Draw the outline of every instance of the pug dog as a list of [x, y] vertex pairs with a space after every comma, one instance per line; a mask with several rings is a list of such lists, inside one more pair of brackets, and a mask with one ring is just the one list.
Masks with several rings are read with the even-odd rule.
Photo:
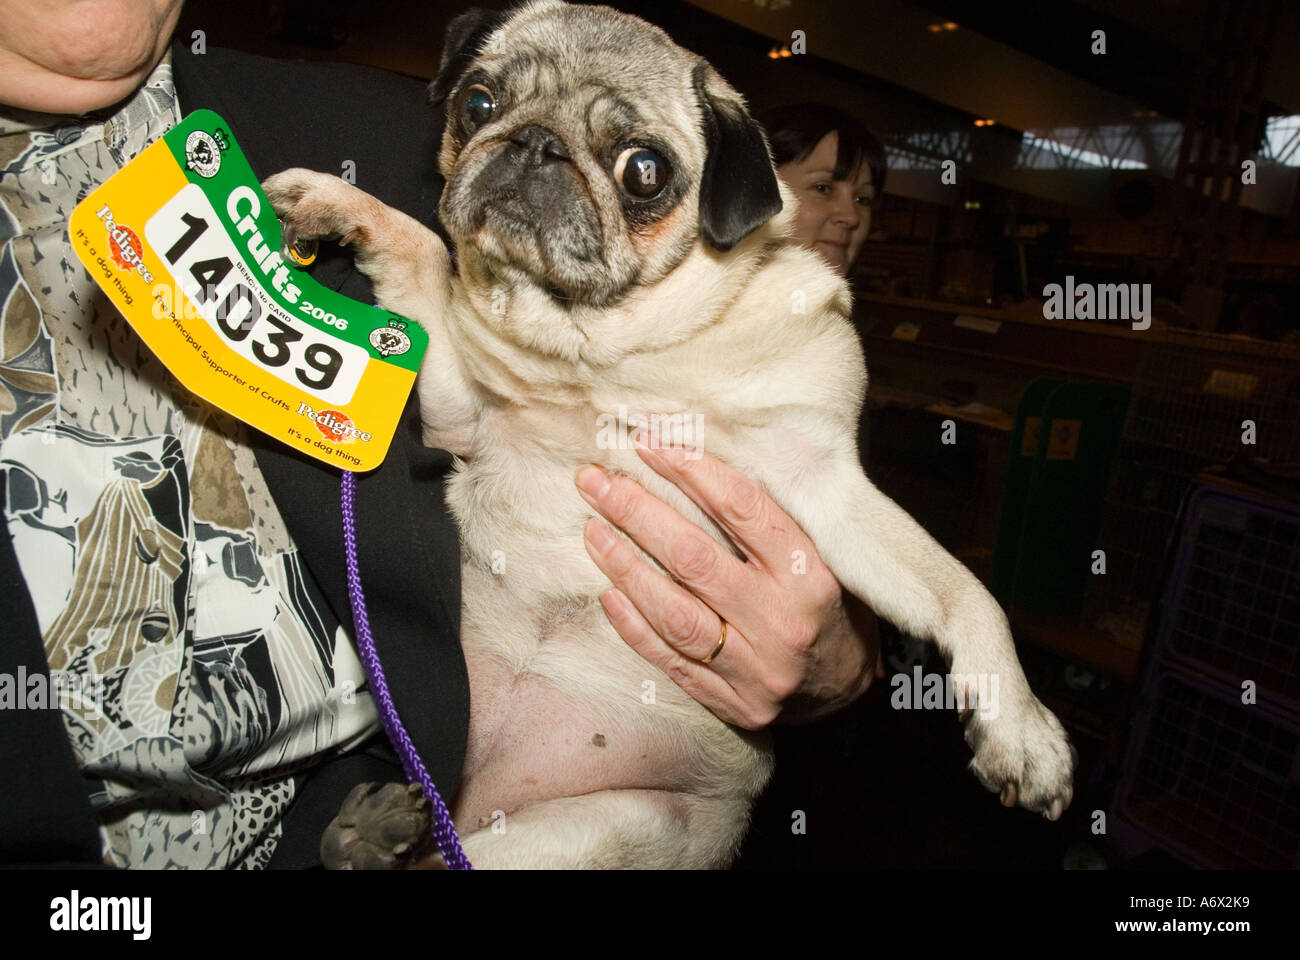
[[[438, 163], [446, 183], [438, 211], [456, 249], [456, 265], [435, 233], [334, 176], [293, 169], [269, 178], [264, 189], [289, 229], [302, 236], [335, 236], [352, 245], [382, 307], [421, 322], [431, 341], [417, 384], [425, 442], [456, 455], [446, 497], [462, 537], [462, 644], [470, 678], [471, 714], [463, 779], [452, 812], [468, 858], [478, 867], [725, 867], [737, 854], [753, 803], [773, 770], [769, 738], [724, 723], [634, 651], [614, 630], [597, 597], [610, 585], [584, 548], [583, 526], [594, 513], [574, 492], [574, 472], [588, 462], [632, 478], [743, 557], [722, 528], [611, 432], [659, 418], [662, 444], [697, 445], [751, 477], [802, 527], [840, 584], [905, 631], [934, 642], [950, 660], [977, 777], [1004, 799], [1057, 819], [1072, 797], [1073, 751], [1058, 719], [1036, 699], [1018, 662], [1005, 614], [982, 584], [864, 476], [855, 442], [868, 377], [846, 283], [817, 254], [788, 241], [797, 201], [775, 172], [767, 140], [740, 96], [704, 59], [675, 45], [661, 29], [611, 8], [536, 0], [503, 13], [470, 10], [452, 22], [429, 100], [447, 115]], [[410, 865], [426, 822], [410, 789], [361, 786], [322, 843], [328, 866]], [[998, 678], [996, 703], [974, 697], [979, 677]]]

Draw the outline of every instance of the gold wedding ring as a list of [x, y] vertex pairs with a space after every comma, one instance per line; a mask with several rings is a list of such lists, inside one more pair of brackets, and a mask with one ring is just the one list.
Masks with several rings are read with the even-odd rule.
[[721, 651], [726, 642], [727, 628], [727, 621], [722, 619], [721, 635], [717, 645], [709, 655], [699, 662], [703, 664], [709, 664]]

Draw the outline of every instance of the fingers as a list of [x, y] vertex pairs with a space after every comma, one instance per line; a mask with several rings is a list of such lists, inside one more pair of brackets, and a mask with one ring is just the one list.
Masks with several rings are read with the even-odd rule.
[[[586, 501], [631, 537], [643, 549], [711, 608], [725, 612], [743, 606], [756, 588], [757, 574], [696, 525], [628, 478], [608, 475], [598, 467], [586, 466], [577, 475], [578, 489]], [[613, 559], [620, 575], [636, 574], [640, 583], [645, 583], [650, 575], [663, 579], [623, 544], [626, 550], [616, 550]], [[691, 629], [705, 627], [701, 623], [679, 625], [672, 635], [686, 640]], [[634, 587], [628, 593], [639, 600], [643, 593]], [[707, 631], [716, 639], [719, 630], [712, 628]], [[705, 646], [700, 658], [707, 655], [712, 646]], [[614, 580], [614, 574], [602, 565], [602, 569]]]
[[601, 595], [601, 602], [611, 622], [627, 644], [647, 661], [660, 669], [675, 684], [725, 722], [749, 729], [759, 729], [761, 717], [753, 716], [741, 697], [720, 671], [714, 669], [724, 657], [734, 661], [747, 646], [742, 642], [733, 646], [731, 636], [713, 664], [706, 666], [683, 654], [665, 642], [659, 632], [619, 589], [612, 589]]
[[[639, 655], [663, 671], [676, 685], [724, 721], [751, 730], [761, 729], [777, 719], [784, 696], [773, 694], [769, 686], [779, 686], [788, 671], [760, 663], [756, 649], [735, 625], [729, 623], [725, 641], [719, 651], [722, 621], [716, 613], [642, 559], [627, 540], [614, 533], [603, 521], [592, 517], [586, 528], [586, 546], [593, 560], [617, 587], [601, 596], [602, 605], [618, 633]], [[700, 661], [716, 651], [716, 656], [706, 665]]]
[[[848, 690], [866, 688], [879, 646], [859, 640], [843, 610], [842, 589], [798, 525], [748, 479], [711, 457], [697, 461], [683, 473], [674, 465], [650, 463], [656, 454], [643, 451], [643, 456], [662, 476], [674, 482], [715, 518], [753, 558], [767, 557], [781, 576], [775, 576], [761, 561], [741, 562], [725, 546], [630, 479], [587, 464], [574, 478], [585, 501], [631, 538], [631, 542], [600, 519], [591, 518], [584, 529], [586, 547], [593, 561], [618, 589], [601, 597], [609, 619], [627, 643], [723, 720], [752, 730], [771, 724], [791, 697], [802, 691], [816, 701], [838, 702]], [[723, 618], [728, 622], [727, 640], [710, 664], [700, 663], [718, 648]], [[790, 554], [806, 547], [805, 564], [797, 573], [791, 569]], [[665, 578], [655, 561], [676, 580]], [[688, 474], [703, 462], [702, 473]]]
[[712, 663], [706, 666], [673, 648], [619, 589], [611, 589], [601, 596], [602, 605], [619, 634], [639, 655], [662, 671], [675, 684], [725, 722], [749, 730], [760, 730], [774, 721], [779, 713], [779, 705], [749, 686], [736, 686], [728, 677], [728, 673], [737, 673], [743, 678], [753, 676], [758, 667], [751, 645], [729, 625], [725, 644]]
[[[597, 518], [592, 518], [585, 528], [587, 549], [593, 560], [625, 597], [635, 597], [634, 608], [654, 631], [677, 652], [693, 661], [701, 661], [716, 649], [721, 632], [721, 618], [683, 588], [663, 576], [637, 555], [629, 543], [616, 535], [609, 526]], [[719, 653], [712, 664], [722, 667], [723, 653]]]
[[[709, 454], [680, 447], [648, 447], [637, 441], [636, 451], [651, 468], [681, 489], [720, 526], [748, 558], [780, 582], [790, 584], [797, 576], [803, 589], [810, 587], [830, 589], [834, 579], [823, 565], [812, 542], [803, 531], [753, 480]], [[813, 574], [818, 583], [811, 583], [805, 573]]]

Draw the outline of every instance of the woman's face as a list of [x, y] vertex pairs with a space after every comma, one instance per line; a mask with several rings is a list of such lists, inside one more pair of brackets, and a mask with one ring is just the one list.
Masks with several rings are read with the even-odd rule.
[[838, 134], [834, 130], [824, 137], [806, 158], [780, 166], [778, 171], [800, 200], [793, 238], [805, 246], [818, 251], [844, 277], [858, 255], [870, 227], [871, 203], [874, 193], [869, 166], [865, 162], [845, 180], [832, 180], [838, 149]]

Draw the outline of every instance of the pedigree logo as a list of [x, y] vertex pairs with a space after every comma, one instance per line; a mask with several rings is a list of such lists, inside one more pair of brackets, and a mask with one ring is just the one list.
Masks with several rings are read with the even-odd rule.
[[367, 442], [372, 438], [370, 433], [359, 431], [348, 416], [341, 412], [334, 410], [315, 411], [303, 401], [296, 412], [312, 421], [323, 437], [332, 443], [345, 444], [356, 441]]
[[107, 233], [110, 256], [113, 262], [119, 269], [138, 273], [146, 283], [153, 283], [153, 277], [145, 265], [143, 259], [143, 248], [140, 238], [130, 227], [115, 222], [111, 209], [106, 204], [95, 215], [103, 222]]

